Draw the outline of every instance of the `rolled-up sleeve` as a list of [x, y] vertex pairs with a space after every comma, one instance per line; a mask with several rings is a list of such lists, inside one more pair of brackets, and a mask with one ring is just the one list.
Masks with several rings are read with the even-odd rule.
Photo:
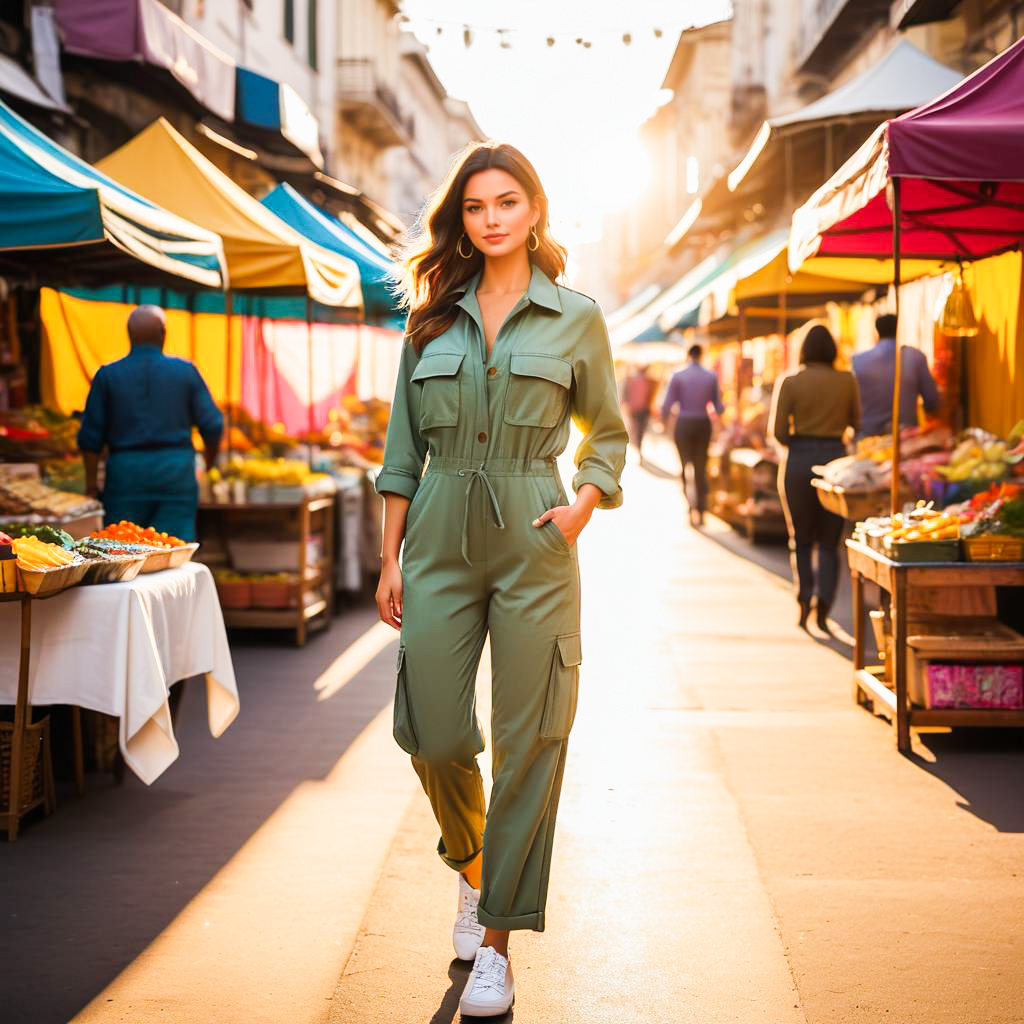
[[102, 367], [95, 375], [88, 395], [77, 438], [78, 446], [81, 451], [92, 454], [99, 454], [108, 442], [108, 402], [105, 376]]
[[375, 481], [375, 489], [379, 494], [394, 493], [411, 500], [418, 488], [428, 448], [419, 431], [419, 389], [411, 383], [411, 375], [418, 360], [413, 344], [404, 342], [385, 444], [384, 464]]
[[599, 503], [598, 508], [615, 508], [622, 504], [622, 492], [619, 482], [624, 465], [628, 436], [620, 411], [609, 337], [600, 309], [595, 304], [585, 325], [575, 361], [572, 414], [574, 421], [584, 436], [576, 452], [575, 461], [578, 471], [571, 484], [577, 493], [583, 484], [590, 483], [599, 488], [604, 496]]

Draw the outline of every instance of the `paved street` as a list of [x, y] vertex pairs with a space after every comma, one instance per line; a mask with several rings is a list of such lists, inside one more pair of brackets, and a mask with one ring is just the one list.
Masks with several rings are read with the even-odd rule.
[[[797, 630], [787, 583], [755, 562], [685, 524], [676, 479], [630, 464], [625, 477], [626, 505], [616, 513], [598, 512], [580, 543], [585, 602], [581, 705], [570, 746], [545, 933], [513, 936], [517, 1021], [598, 1024], [632, 1021], [708, 1024], [996, 1024], [1023, 1020], [1024, 950], [1024, 757], [1019, 734], [924, 736], [909, 759], [897, 755], [890, 727], [853, 705], [848, 664], [839, 652]], [[366, 610], [348, 613], [301, 652], [264, 638], [235, 647], [243, 713], [220, 741], [209, 739], [200, 688], [187, 691], [179, 729], [183, 756], [150, 790], [130, 778], [120, 789], [95, 776], [85, 801], [64, 793], [57, 816], [26, 828], [17, 845], [1, 850], [0, 1017], [5, 1023], [194, 1021], [257, 1024], [442, 1024], [454, 1020], [466, 970], [450, 959], [455, 879], [436, 859], [434, 826], [407, 760], [389, 738], [395, 640]]]

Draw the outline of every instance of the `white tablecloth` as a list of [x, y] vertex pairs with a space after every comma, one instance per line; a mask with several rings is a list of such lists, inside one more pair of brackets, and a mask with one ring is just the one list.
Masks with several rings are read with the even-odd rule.
[[[141, 576], [129, 583], [77, 587], [32, 606], [32, 644], [29, 700], [32, 705], [69, 704], [120, 717], [120, 747], [127, 765], [149, 785], [179, 756], [168, 705], [169, 687], [180, 680], [206, 674], [208, 718], [211, 735], [219, 737], [239, 713], [238, 693], [220, 605], [210, 570], [195, 562], [180, 568]], [[16, 702], [20, 636], [18, 603], [0, 604], [0, 705]]]

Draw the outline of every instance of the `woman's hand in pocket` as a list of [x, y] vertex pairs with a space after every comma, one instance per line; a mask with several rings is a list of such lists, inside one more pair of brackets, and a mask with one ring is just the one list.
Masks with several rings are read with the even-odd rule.
[[546, 511], [532, 522], [535, 528], [543, 528], [548, 521], [552, 521], [562, 534], [566, 542], [570, 547], [574, 545], [578, 537], [588, 522], [591, 512], [585, 508], [581, 508], [576, 505], [569, 506], [557, 506]]
[[404, 584], [401, 568], [397, 561], [384, 563], [375, 597], [381, 621], [400, 631], [402, 623]]

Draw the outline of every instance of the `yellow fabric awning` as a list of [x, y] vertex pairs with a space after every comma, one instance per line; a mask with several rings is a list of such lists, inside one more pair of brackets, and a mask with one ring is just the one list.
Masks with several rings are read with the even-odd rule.
[[857, 279], [847, 280], [803, 270], [793, 273], [789, 271], [787, 250], [785, 246], [769, 263], [744, 278], [738, 279], [733, 292], [733, 303], [744, 302], [761, 298], [774, 297], [784, 292], [788, 295], [854, 295], [864, 291], [869, 285]]
[[357, 308], [363, 305], [358, 268], [352, 260], [325, 250], [302, 237], [217, 168], [162, 117], [97, 165], [104, 173], [165, 208], [219, 234], [223, 240], [231, 289], [290, 289], [304, 292], [325, 305]]
[[[84, 409], [91, 383], [100, 367], [126, 356], [129, 350], [126, 322], [136, 304], [90, 301], [43, 287], [40, 291], [40, 318], [44, 333], [40, 373], [43, 404], [68, 414]], [[218, 405], [240, 401], [243, 342], [243, 317], [233, 317], [230, 324], [230, 355], [226, 357], [228, 346], [228, 322], [223, 314], [192, 314], [179, 310], [167, 310], [164, 354], [188, 360], [196, 365]]]
[[[812, 257], [795, 272], [789, 269], [788, 248], [783, 248], [769, 263], [737, 282], [733, 292], [733, 302], [747, 302], [753, 299], [776, 296], [782, 292], [791, 295], [857, 295], [873, 285], [883, 285], [892, 281], [893, 266], [891, 260], [876, 260], [830, 257]], [[943, 272], [948, 266], [923, 260], [903, 260], [901, 266], [908, 279]]]

